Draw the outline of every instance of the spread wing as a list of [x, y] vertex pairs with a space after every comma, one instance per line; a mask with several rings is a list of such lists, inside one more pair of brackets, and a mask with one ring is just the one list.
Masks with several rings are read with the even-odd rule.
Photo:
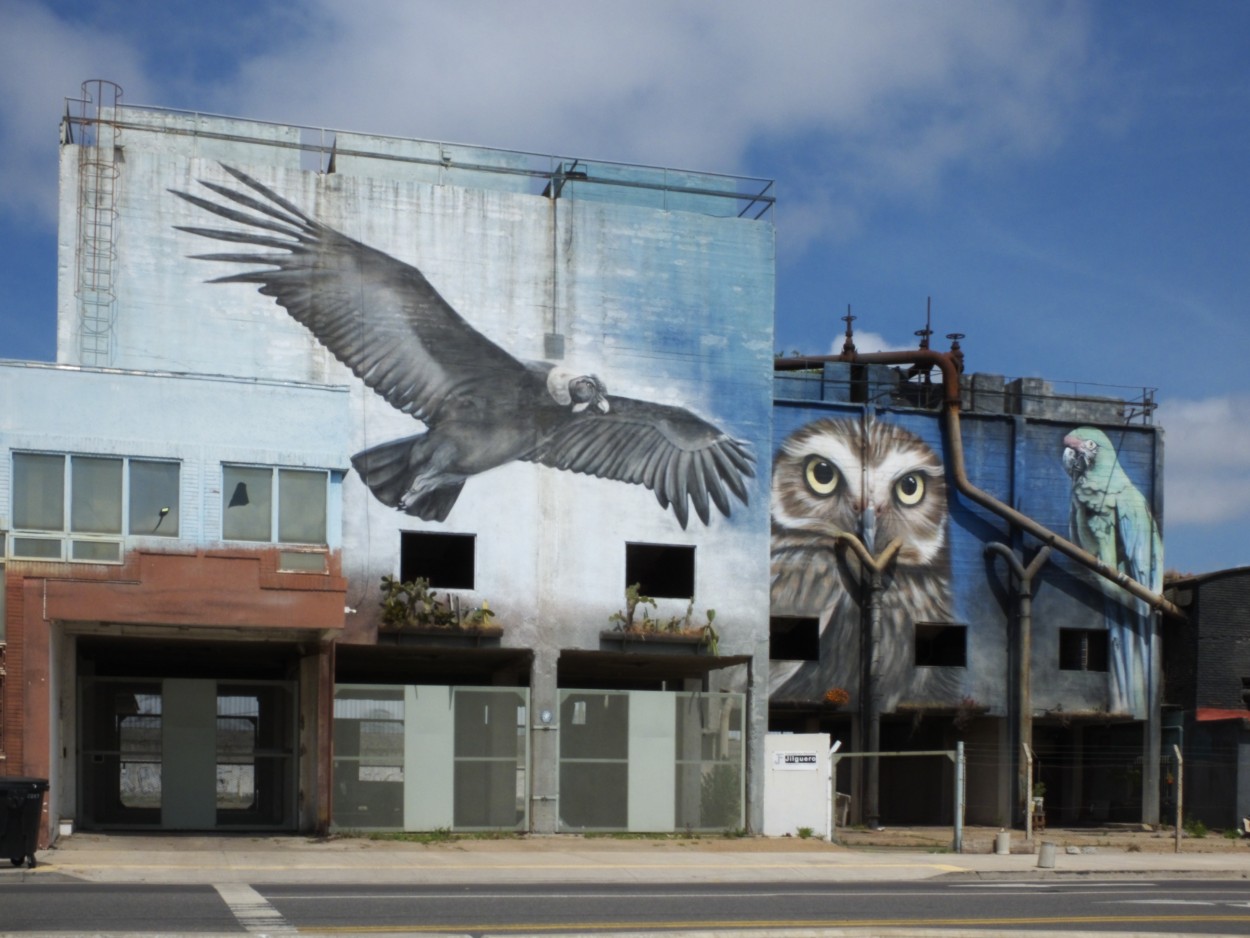
[[195, 255], [196, 259], [254, 265], [259, 268], [211, 279], [215, 283], [251, 283], [280, 304], [361, 380], [399, 410], [428, 421], [448, 398], [490, 385], [497, 394], [508, 384], [520, 388], [527, 380], [524, 366], [469, 325], [441, 296], [418, 269], [348, 237], [308, 217], [293, 204], [239, 170], [223, 165], [223, 169], [256, 195], [201, 180], [201, 184], [227, 201], [217, 202], [172, 189], [175, 195], [237, 226], [230, 228], [177, 227], [195, 235], [248, 246], [249, 252]]
[[1116, 530], [1120, 555], [1120, 569], [1138, 582], [1153, 590], [1160, 590], [1162, 583], [1162, 548], [1156, 525], [1143, 497], [1135, 488], [1131, 493], [1122, 493], [1116, 504]]
[[680, 407], [611, 396], [609, 413], [586, 412], [564, 422], [522, 458], [556, 468], [645, 486], [652, 490], [663, 509], [671, 506], [683, 528], [687, 525], [690, 502], [704, 525], [709, 522], [709, 504], [714, 504], [724, 516], [730, 516], [730, 495], [744, 504], [748, 503], [746, 479], [754, 476], [754, 458], [745, 442], [730, 437], [713, 425]]
[[849, 574], [848, 560], [844, 559], [846, 552], [835, 538], [808, 532], [788, 532], [773, 524], [771, 547], [771, 607], [773, 615], [794, 616], [825, 616], [825, 610], [848, 595], [847, 578]]

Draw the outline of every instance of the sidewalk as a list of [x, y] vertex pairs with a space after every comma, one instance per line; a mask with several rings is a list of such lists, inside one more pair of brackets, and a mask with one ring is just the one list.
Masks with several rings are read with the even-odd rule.
[[[51, 881], [61, 878], [100, 883], [372, 883], [551, 883], [838, 882], [915, 881], [952, 874], [984, 878], [1182, 875], [1250, 879], [1250, 844], [1217, 837], [1183, 840], [1181, 853], [1174, 852], [1174, 840], [1160, 832], [1099, 832], [1054, 830], [1037, 835], [1032, 850], [1019, 831], [1011, 832], [1011, 854], [993, 853], [997, 829], [966, 829], [964, 854], [949, 852], [950, 829], [932, 828], [874, 832], [845, 831], [842, 845], [795, 838], [626, 838], [530, 835], [496, 840], [457, 839], [429, 844], [351, 837], [315, 839], [304, 836], [75, 834], [61, 838], [51, 849], [39, 852], [35, 870], [0, 868], [0, 877]], [[1039, 869], [1036, 845], [1054, 843], [1054, 868]]]

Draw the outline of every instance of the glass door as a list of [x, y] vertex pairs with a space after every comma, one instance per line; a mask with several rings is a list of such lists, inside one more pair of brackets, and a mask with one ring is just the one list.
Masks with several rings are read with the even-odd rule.
[[222, 682], [217, 685], [216, 708], [216, 822], [219, 827], [292, 827], [295, 786], [295, 722], [292, 686], [284, 683], [267, 684]]
[[163, 779], [162, 766], [162, 688], [160, 682], [93, 680], [84, 682], [81, 696], [82, 704], [81, 793], [80, 822], [90, 826], [156, 826], [160, 824]]

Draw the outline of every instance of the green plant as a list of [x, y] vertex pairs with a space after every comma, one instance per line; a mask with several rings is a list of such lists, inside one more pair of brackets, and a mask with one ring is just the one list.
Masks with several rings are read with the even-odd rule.
[[440, 828], [432, 831], [390, 832], [372, 832], [367, 835], [368, 839], [378, 841], [394, 841], [410, 843], [431, 844], [438, 844], [451, 842], [459, 838], [447, 828]]
[[[612, 614], [608, 620], [617, 623], [617, 628], [628, 631], [634, 628], [634, 618], [639, 605], [655, 607], [656, 604], [654, 598], [642, 595], [640, 591], [640, 583], [634, 583], [627, 586], [626, 591], [626, 603], [624, 612], [619, 611]], [[644, 623], [651, 622], [644, 607], [643, 611]]]
[[380, 603], [382, 611], [382, 628], [390, 630], [400, 630], [406, 628], [460, 628], [489, 626], [495, 615], [484, 599], [481, 607], [473, 609], [462, 615], [458, 601], [454, 602], [449, 594], [441, 601], [430, 587], [429, 581], [423, 578], [410, 581], [402, 581], [395, 577], [383, 576], [381, 583], [383, 597]]
[[813, 828], [806, 826], [797, 827], [796, 833], [800, 839], [808, 839], [812, 837], [814, 833]]
[[[609, 621], [614, 623], [617, 631], [666, 633], [689, 635], [697, 632], [708, 646], [711, 654], [715, 656], [719, 653], [719, 633], [713, 625], [716, 614], [714, 609], [706, 610], [706, 623], [700, 627], [693, 624], [694, 600], [690, 600], [684, 615], [665, 618], [652, 618], [647, 607], [656, 607], [655, 598], [641, 594], [641, 584], [634, 583], [627, 586], [625, 608], [609, 615]], [[641, 607], [641, 620], [636, 620]]]
[[1191, 819], [1184, 822], [1183, 828], [1186, 835], [1196, 839], [1201, 839], [1206, 837], [1208, 833], [1208, 829], [1204, 822], [1198, 819]]
[[483, 600], [482, 606], [471, 610], [464, 618], [464, 622], [473, 627], [488, 627], [495, 616], [494, 612], [490, 609], [487, 601]]
[[715, 609], [708, 609], [706, 612], [707, 623], [703, 626], [702, 632], [704, 639], [708, 645], [708, 649], [711, 655], [716, 656], [719, 654], [719, 633], [715, 628], [713, 624], [716, 614]]

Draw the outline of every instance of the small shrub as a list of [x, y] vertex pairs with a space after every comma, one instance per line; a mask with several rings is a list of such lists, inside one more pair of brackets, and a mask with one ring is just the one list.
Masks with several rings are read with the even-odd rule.
[[805, 826], [797, 828], [797, 834], [800, 839], [808, 839], [812, 837], [814, 833], [813, 828]]
[[1196, 819], [1192, 819], [1184, 823], [1184, 831], [1187, 836], [1197, 839], [1201, 839], [1207, 837], [1208, 829], [1203, 821]]

